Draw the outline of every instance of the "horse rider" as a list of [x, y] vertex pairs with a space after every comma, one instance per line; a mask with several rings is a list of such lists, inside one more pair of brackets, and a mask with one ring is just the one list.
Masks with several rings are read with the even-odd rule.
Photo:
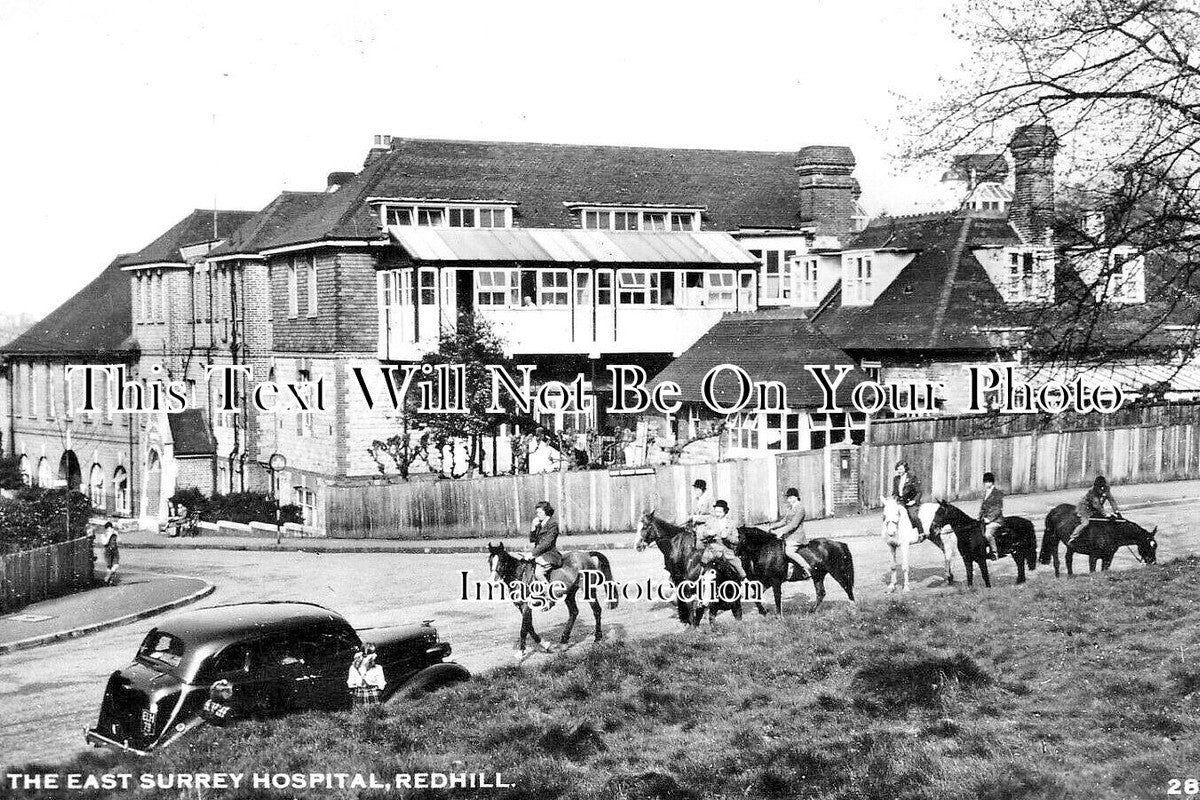
[[785, 513], [780, 519], [768, 526], [768, 530], [775, 533], [783, 541], [785, 554], [798, 568], [798, 579], [806, 580], [808, 576], [807, 563], [800, 554], [800, 549], [807, 544], [803, 523], [806, 516], [797, 488], [788, 488], [785, 493]]
[[691, 493], [691, 510], [687, 520], [695, 526], [698, 541], [701, 535], [701, 527], [708, 523], [711, 517], [712, 503], [707, 490], [707, 482], [702, 479], [696, 479], [693, 483]]
[[700, 563], [708, 563], [717, 559], [724, 559], [737, 574], [740, 580], [746, 580], [747, 576], [740, 559], [734, 552], [738, 541], [738, 533], [728, 515], [729, 510], [727, 502], [723, 500], [718, 500], [713, 504], [711, 516], [701, 540], [705, 546]]
[[994, 560], [999, 558], [999, 550], [996, 537], [1003, 525], [1003, 492], [995, 487], [995, 478], [993, 472], [984, 472], [983, 479], [984, 493], [981, 503], [979, 515], [979, 521], [983, 528], [984, 535], [990, 545], [991, 551], [990, 557]]
[[[1093, 517], [1106, 517], [1113, 518], [1119, 516], [1120, 512], [1109, 486], [1104, 476], [1098, 475], [1095, 479], [1091, 488], [1076, 506], [1076, 513], [1079, 518], [1079, 522], [1068, 538], [1066, 545], [1070, 549], [1078, 537]], [[1111, 508], [1111, 513], [1106, 511], [1106, 505]]]
[[543, 499], [535, 505], [535, 515], [529, 539], [533, 546], [530, 556], [535, 562], [535, 580], [547, 581], [551, 570], [562, 565], [562, 556], [557, 547], [557, 539], [560, 532], [558, 524], [554, 517], [555, 508]]
[[920, 481], [910, 473], [907, 461], [901, 460], [896, 463], [892, 489], [892, 497], [900, 503], [907, 512], [911, 525], [919, 533], [919, 539], [924, 539], [926, 535], [919, 517], [919, 511], [922, 495]]

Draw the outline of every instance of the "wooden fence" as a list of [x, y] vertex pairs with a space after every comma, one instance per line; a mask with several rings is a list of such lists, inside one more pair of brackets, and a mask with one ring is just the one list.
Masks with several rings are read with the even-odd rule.
[[895, 461], [906, 459], [912, 471], [923, 479], [925, 499], [978, 498], [982, 473], [990, 471], [996, 474], [997, 484], [1008, 492], [1022, 493], [1089, 486], [1096, 475], [1104, 475], [1113, 483], [1150, 482], [1200, 478], [1200, 419], [1195, 422], [1040, 433], [1035, 432], [999, 437], [866, 445], [860, 450], [861, 498], [865, 507], [878, 507], [880, 495], [889, 494]]
[[696, 478], [706, 479], [712, 499], [726, 499], [736, 522], [759, 522], [777, 517], [783, 490], [796, 485], [810, 517], [824, 516], [827, 457], [823, 450], [767, 458], [709, 464], [661, 466], [630, 474], [599, 470], [558, 472], [461, 480], [370, 485], [359, 484], [330, 487], [326, 500], [326, 533], [333, 537], [408, 539], [460, 537], [509, 537], [527, 534], [535, 504], [544, 499], [554, 505], [565, 533], [634, 531], [644, 510], [653, 510], [666, 519], [679, 520], [687, 516], [691, 485]]
[[94, 582], [93, 569], [93, 537], [87, 536], [61, 543], [0, 555], [0, 612], [10, 612], [32, 603], [88, 588]]

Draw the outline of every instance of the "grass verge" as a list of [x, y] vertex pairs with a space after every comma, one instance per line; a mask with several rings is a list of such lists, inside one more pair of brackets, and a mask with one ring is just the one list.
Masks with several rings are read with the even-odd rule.
[[[865, 606], [855, 613], [839, 610], [738, 624], [725, 614], [712, 629], [596, 646], [580, 654], [503, 669], [419, 701], [341, 714], [310, 714], [210, 730], [145, 760], [97, 750], [55, 767], [28, 765], [25, 772], [90, 773], [333, 772], [381, 775], [429, 771], [500, 772], [513, 788], [364, 792], [319, 790], [274, 792], [270, 796], [472, 798], [614, 798], [631, 800], [758, 797], [839, 799], [1102, 798], [1164, 797], [1169, 778], [1195, 776], [1200, 754], [1196, 723], [1200, 694], [1200, 560], [1193, 558], [1145, 569], [1058, 580], [1039, 579], [1020, 587], [943, 596], [915, 596]], [[202, 793], [204, 797], [256, 797], [248, 778], [241, 789]], [[165, 790], [133, 790], [122, 797], [201, 796]], [[102, 791], [74, 791], [75, 798], [106, 796]], [[57, 797], [55, 791], [18, 796]]]

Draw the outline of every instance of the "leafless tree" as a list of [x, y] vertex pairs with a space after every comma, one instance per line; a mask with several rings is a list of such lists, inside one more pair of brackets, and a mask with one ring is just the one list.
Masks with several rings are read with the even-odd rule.
[[[1056, 230], [1067, 265], [1094, 264], [1094, 269], [1072, 269], [1072, 283], [1055, 298], [1055, 313], [1029, 309], [1031, 340], [1050, 358], [1103, 361], [1129, 352], [1158, 353], [1174, 348], [1181, 359], [1194, 356], [1200, 312], [1200, 91], [1200, 0], [965, 0], [953, 13], [954, 30], [971, 51], [968, 63], [933, 102], [907, 106], [908, 159], [945, 161], [947, 154], [977, 151], [1002, 152], [1018, 125], [1047, 124], [1058, 134]], [[1126, 246], [1146, 257], [1145, 304], [1120, 303], [1122, 261], [1107, 256]]]

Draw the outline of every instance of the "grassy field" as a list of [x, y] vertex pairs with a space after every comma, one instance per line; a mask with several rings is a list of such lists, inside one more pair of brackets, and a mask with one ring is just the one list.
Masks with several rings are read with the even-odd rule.
[[[1165, 798], [1168, 778], [1200, 774], [1200, 662], [1200, 560], [1190, 559], [1139, 570], [1056, 580], [1044, 575], [1025, 586], [938, 596], [918, 594], [861, 608], [738, 624], [725, 614], [714, 629], [592, 647], [582, 653], [499, 671], [421, 701], [368, 712], [303, 716], [205, 731], [189, 743], [143, 760], [99, 751], [42, 771], [164, 773], [201, 772], [336, 772], [500, 771], [516, 788], [496, 790], [412, 791], [421, 798], [889, 798]], [[255, 796], [245, 788], [204, 793], [203, 797]], [[322, 789], [311, 796], [340, 796]]]

